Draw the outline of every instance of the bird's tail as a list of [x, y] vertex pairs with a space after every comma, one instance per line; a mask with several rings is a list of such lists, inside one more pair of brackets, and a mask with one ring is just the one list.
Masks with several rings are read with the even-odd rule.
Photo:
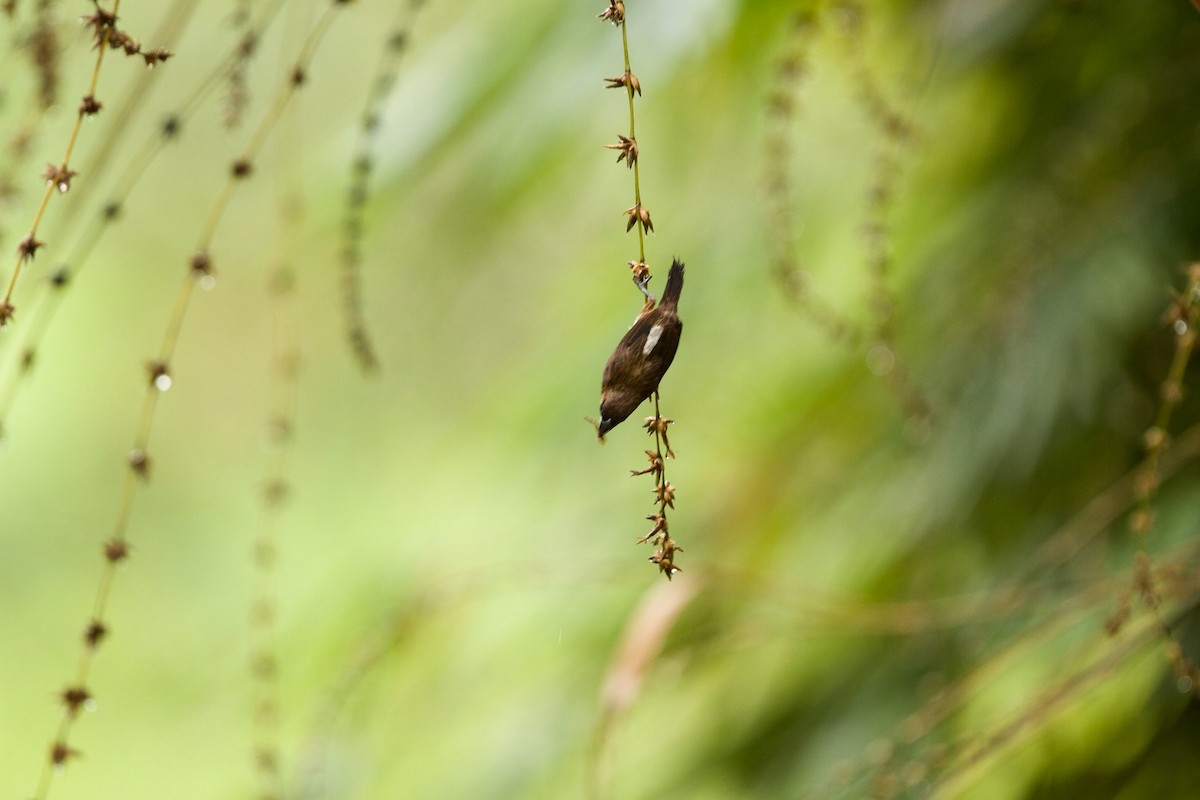
[[677, 307], [683, 285], [685, 264], [676, 258], [671, 265], [661, 299], [660, 305], [664, 306]]

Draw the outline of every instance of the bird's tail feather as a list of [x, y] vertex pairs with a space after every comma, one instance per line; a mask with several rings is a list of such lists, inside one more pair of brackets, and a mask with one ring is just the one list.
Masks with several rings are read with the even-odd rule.
[[677, 307], [683, 286], [684, 270], [685, 264], [676, 258], [671, 265], [663, 292], [660, 305]]

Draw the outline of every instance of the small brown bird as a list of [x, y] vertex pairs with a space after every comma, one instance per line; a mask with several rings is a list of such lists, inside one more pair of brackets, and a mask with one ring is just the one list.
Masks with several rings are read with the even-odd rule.
[[684, 278], [684, 264], [676, 259], [671, 265], [661, 300], [656, 306], [647, 292], [647, 302], [631, 327], [620, 341], [606, 364], [603, 374], [599, 421], [597, 425], [598, 436], [602, 440], [606, 433], [630, 416], [636, 408], [654, 392], [670, 366], [677, 351], [682, 327], [677, 311]]

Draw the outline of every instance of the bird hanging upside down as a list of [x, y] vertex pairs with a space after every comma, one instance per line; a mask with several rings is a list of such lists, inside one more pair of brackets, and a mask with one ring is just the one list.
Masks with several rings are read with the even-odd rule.
[[637, 407], [655, 392], [672, 362], [678, 347], [682, 326], [677, 310], [683, 284], [684, 263], [674, 260], [669, 271], [661, 301], [656, 305], [643, 284], [638, 284], [647, 295], [647, 302], [631, 327], [617, 345], [604, 369], [597, 432], [601, 442], [607, 432], [630, 416]]

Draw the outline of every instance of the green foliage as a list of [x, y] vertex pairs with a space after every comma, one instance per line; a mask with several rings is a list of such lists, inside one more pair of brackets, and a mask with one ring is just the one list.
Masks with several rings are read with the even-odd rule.
[[[80, 714], [54, 798], [251, 796], [255, 562], [265, 473], [262, 430], [279, 387], [272, 276], [290, 264], [299, 366], [274, 575], [282, 781], [288, 798], [792, 798], [796, 797], [1187, 798], [1200, 786], [1194, 665], [1200, 657], [1196, 535], [1200, 402], [1184, 392], [1146, 504], [1156, 513], [1144, 540], [1130, 533], [1145, 443], [1182, 337], [1163, 314], [1189, 306], [1187, 264], [1200, 258], [1200, 151], [1194, 97], [1200, 82], [1200, 15], [1188, 2], [691, 3], [627, 0], [629, 51], [644, 93], [637, 101], [640, 187], [655, 223], [644, 250], [659, 287], [673, 256], [688, 263], [681, 348], [662, 386], [677, 497], [670, 521], [685, 572], [668, 585], [645, 562], [649, 480], [627, 477], [653, 443], [632, 417], [599, 447], [583, 416], [595, 416], [602, 365], [643, 302], [628, 276], [637, 234], [624, 232], [630, 172], [602, 147], [628, 130], [626, 96], [602, 86], [622, 69], [621, 35], [584, 3], [428, 1], [415, 20], [376, 134], [361, 226], [362, 310], [380, 370], [364, 377], [343, 335], [340, 263], [356, 139], [397, 8], [393, 3], [284, 4], [249, 63], [242, 125], [222, 126], [222, 82], [132, 186], [121, 182], [162, 121], [238, 41], [229, 3], [198, 3], [177, 41], [155, 38], [176, 5], [124, 2], [120, 25], [152, 47], [174, 50], [125, 113], [120, 101], [145, 68], [113, 50], [99, 75], [103, 111], [82, 125], [70, 192], [53, 196], [0, 341], [0, 398], [10, 392], [0, 464], [0, 795], [28, 796], [45, 761], [80, 652], [146, 386], [198, 237], [312, 30], [327, 25], [301, 85], [225, 208], [210, 245], [217, 285], [192, 297], [149, 438], [154, 470], [131, 506], [131, 557], [117, 569], [106, 640], [87, 684], [98, 705]], [[0, 250], [14, 257], [41, 197], [43, 165], [58, 162], [96, 58], [70, 4], [22, 2], [0, 32], [0, 180]], [[48, 277], [92, 235], [89, 220], [115, 195], [124, 213], [103, 229], [22, 378], [16, 366]], [[45, 7], [61, 48], [59, 104], [43, 114], [24, 42]], [[808, 303], [815, 298], [858, 335], [838, 341]], [[775, 268], [782, 245], [811, 291], [801, 295]], [[771, 179], [788, 189], [782, 228], [773, 220]], [[785, 116], [768, 110], [781, 90], [795, 103]], [[791, 52], [805, 68], [781, 77], [779, 61]], [[789, 158], [768, 146], [783, 129]], [[912, 132], [887, 129], [890, 111]]]

